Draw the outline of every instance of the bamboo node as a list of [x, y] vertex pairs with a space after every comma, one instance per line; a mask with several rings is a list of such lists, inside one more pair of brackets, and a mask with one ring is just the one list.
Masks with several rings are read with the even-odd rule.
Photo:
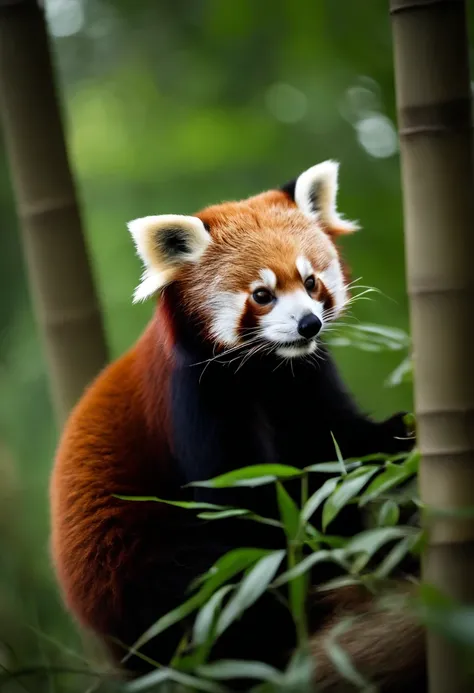
[[32, 204], [20, 206], [19, 213], [22, 219], [30, 219], [50, 213], [58, 212], [73, 208], [73, 209], [77, 208], [77, 200], [72, 196], [68, 197], [53, 199], [47, 199]]
[[408, 12], [413, 12], [425, 9], [434, 6], [443, 6], [447, 7], [456, 4], [460, 5], [465, 1], [463, 0], [391, 0], [389, 12], [392, 15]]
[[407, 136], [420, 133], [430, 133], [463, 132], [470, 131], [472, 127], [471, 98], [461, 97], [463, 98], [452, 99], [441, 103], [406, 106], [399, 109], [400, 136]]

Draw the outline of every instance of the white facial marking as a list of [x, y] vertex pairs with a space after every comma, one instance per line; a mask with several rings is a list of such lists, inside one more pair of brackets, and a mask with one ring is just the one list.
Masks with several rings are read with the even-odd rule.
[[273, 291], [276, 289], [277, 282], [277, 278], [274, 272], [270, 269], [261, 269], [260, 275], [265, 286]]
[[341, 267], [337, 257], [330, 262], [330, 263], [326, 269], [319, 273], [319, 277], [333, 297], [334, 301], [334, 317], [340, 314], [347, 300], [347, 292]]
[[292, 344], [290, 342], [301, 340], [301, 336], [298, 332], [298, 322], [305, 314], [312, 313], [318, 316], [321, 321], [323, 320], [323, 307], [321, 303], [312, 299], [307, 292], [302, 289], [297, 290], [280, 296], [271, 312], [261, 318], [260, 323], [264, 337], [270, 341]]
[[263, 286], [267, 288], [273, 292], [276, 288], [277, 282], [277, 278], [274, 272], [270, 269], [261, 269], [260, 272], [260, 279], [252, 283], [250, 287], [252, 291], [262, 287]]
[[311, 341], [307, 343], [309, 344], [294, 346], [281, 346], [276, 350], [276, 354], [284, 358], [295, 358], [308, 355], [315, 352], [317, 348], [317, 345], [315, 341]]
[[247, 294], [243, 292], [222, 291], [217, 293], [209, 300], [208, 304], [213, 316], [211, 327], [211, 331], [214, 338], [223, 344], [230, 346], [236, 344], [238, 340], [237, 328], [247, 299]]
[[315, 274], [311, 264], [307, 258], [303, 256], [299, 256], [296, 260], [296, 266], [301, 277], [304, 282], [310, 275]]

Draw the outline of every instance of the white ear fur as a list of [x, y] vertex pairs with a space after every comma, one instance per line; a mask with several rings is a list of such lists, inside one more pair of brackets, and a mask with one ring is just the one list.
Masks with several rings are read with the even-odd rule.
[[144, 271], [140, 283], [134, 292], [133, 303], [143, 301], [150, 297], [164, 286], [172, 281], [180, 267], [185, 263], [198, 261], [210, 243], [211, 239], [201, 220], [196, 217], [180, 215], [160, 215], [144, 217], [130, 221], [127, 225], [135, 244], [137, 252], [144, 264]]
[[350, 233], [359, 229], [358, 223], [346, 220], [338, 214], [336, 205], [338, 186], [338, 175], [339, 163], [332, 160], [327, 160], [310, 168], [301, 174], [296, 181], [294, 195], [295, 202], [302, 212], [311, 217], [317, 219], [329, 230], [339, 234]]

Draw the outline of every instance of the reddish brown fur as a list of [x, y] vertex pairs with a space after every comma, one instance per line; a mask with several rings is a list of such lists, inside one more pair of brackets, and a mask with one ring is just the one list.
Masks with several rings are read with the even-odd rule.
[[167, 413], [168, 382], [172, 361], [166, 317], [162, 309], [136, 345], [127, 353], [105, 369], [88, 389], [74, 410], [64, 430], [57, 454], [51, 482], [52, 552], [59, 580], [68, 606], [83, 624], [104, 633], [112, 631], [115, 618], [120, 612], [123, 584], [129, 577], [127, 573], [133, 566], [138, 536], [142, 551], [144, 534], [153, 526], [152, 545], [162, 542], [165, 553], [167, 540], [165, 516], [170, 515], [169, 507], [159, 504], [124, 503], [111, 495], [143, 495], [158, 489], [163, 497], [176, 490], [170, 482], [172, 474], [168, 467], [170, 456]]
[[[349, 693], [355, 689], [351, 682], [343, 682], [328, 653], [328, 643], [335, 637], [334, 628], [339, 625], [339, 635], [335, 639], [338, 645], [347, 653], [356, 671], [385, 693], [425, 693], [427, 689], [424, 663], [424, 636], [422, 627], [406, 607], [405, 599], [415, 593], [415, 586], [407, 584], [392, 587], [393, 603], [384, 605], [362, 586], [340, 588], [326, 596], [332, 615], [311, 640], [311, 651], [315, 661], [315, 681], [319, 690], [325, 693]], [[347, 625], [341, 631], [340, 626], [344, 621]]]

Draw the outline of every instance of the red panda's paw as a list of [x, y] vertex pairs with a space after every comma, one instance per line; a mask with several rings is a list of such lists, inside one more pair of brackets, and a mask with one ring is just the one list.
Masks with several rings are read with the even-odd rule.
[[394, 454], [411, 451], [414, 447], [416, 443], [416, 437], [415, 428], [412, 415], [405, 412], [399, 412], [379, 424], [380, 440], [380, 445], [384, 446], [379, 451], [390, 454]]

